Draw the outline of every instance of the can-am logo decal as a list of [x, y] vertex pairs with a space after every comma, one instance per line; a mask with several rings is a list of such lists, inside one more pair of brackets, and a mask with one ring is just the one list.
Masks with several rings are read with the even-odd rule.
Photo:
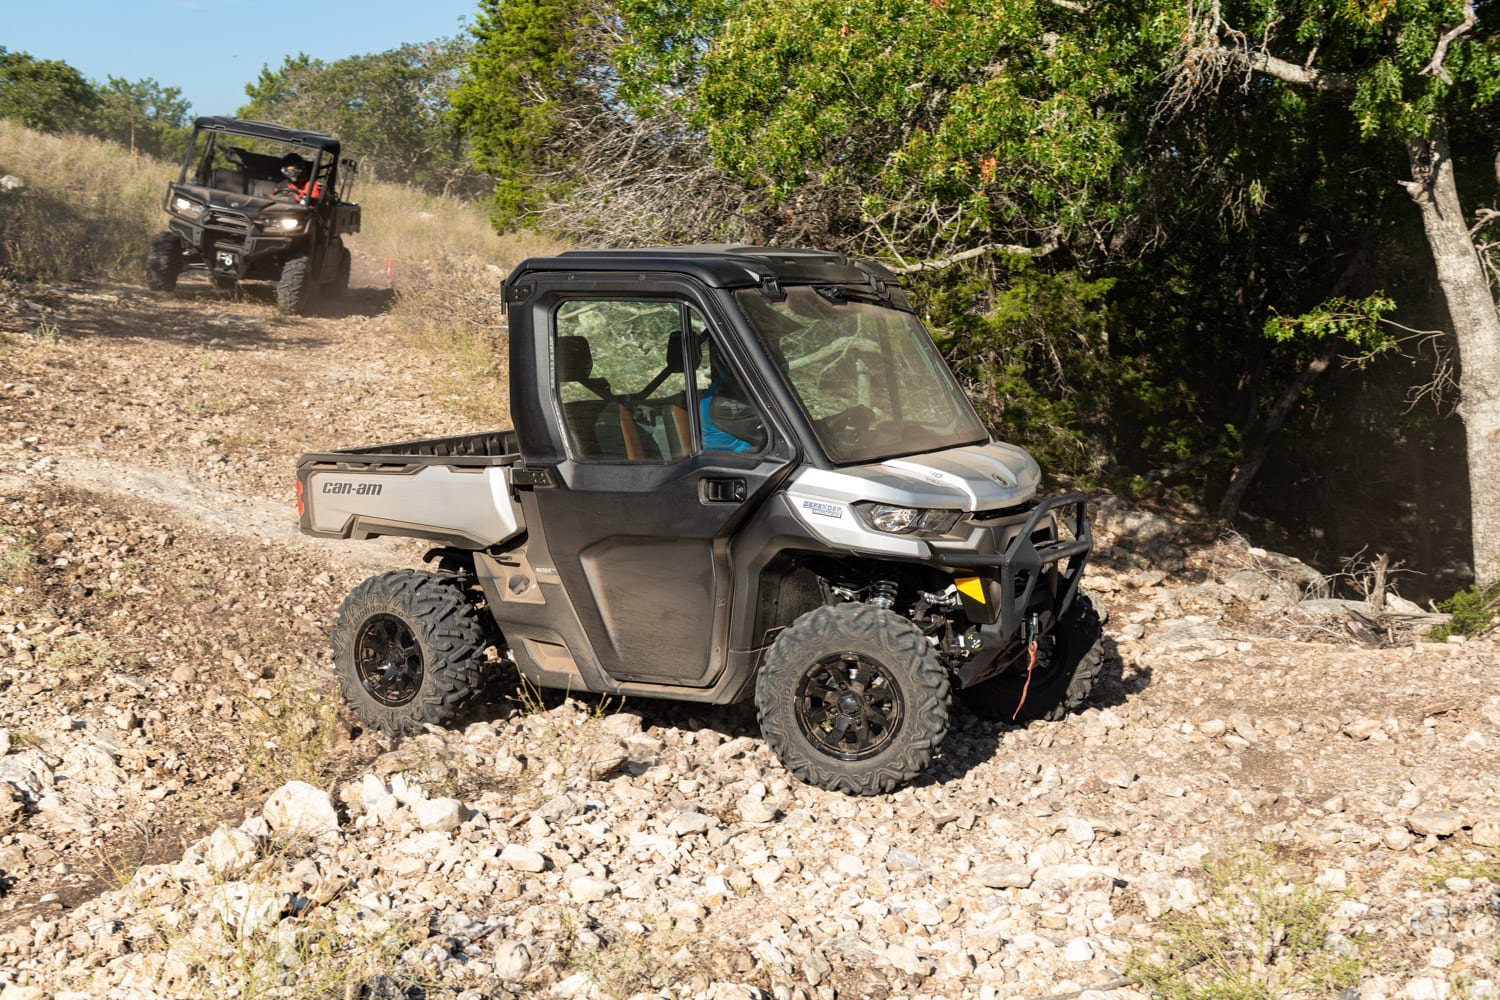
[[383, 484], [341, 482], [325, 482], [320, 491], [326, 494], [370, 496], [375, 496], [381, 494], [383, 488]]
[[811, 514], [835, 518], [843, 518], [843, 508], [839, 505], [808, 500], [802, 500], [801, 505], [803, 510]]

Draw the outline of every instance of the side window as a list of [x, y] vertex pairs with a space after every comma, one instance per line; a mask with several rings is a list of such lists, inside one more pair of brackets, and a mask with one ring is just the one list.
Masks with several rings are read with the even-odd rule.
[[682, 458], [692, 451], [682, 332], [685, 324], [703, 324], [686, 304], [659, 300], [589, 299], [563, 302], [554, 313], [554, 383], [571, 454], [581, 460], [662, 462]]
[[727, 364], [722, 363], [717, 345], [707, 335], [707, 328], [701, 324], [690, 328], [692, 343], [696, 344], [694, 382], [702, 449], [752, 454], [761, 451], [766, 445], [767, 437], [763, 420]]

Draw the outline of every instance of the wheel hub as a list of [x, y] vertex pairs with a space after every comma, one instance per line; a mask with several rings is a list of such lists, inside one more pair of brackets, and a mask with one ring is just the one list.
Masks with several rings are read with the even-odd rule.
[[904, 715], [904, 701], [892, 676], [881, 663], [863, 653], [843, 652], [827, 656], [810, 665], [799, 684], [796, 699], [797, 722], [803, 733], [819, 751], [845, 761], [863, 760], [879, 753], [890, 743], [900, 729]]
[[378, 702], [389, 707], [398, 707], [409, 703], [414, 699], [421, 686], [425, 670], [422, 654], [414, 633], [403, 619], [390, 614], [378, 614], [371, 617], [359, 628], [354, 651], [356, 675], [363, 688]]

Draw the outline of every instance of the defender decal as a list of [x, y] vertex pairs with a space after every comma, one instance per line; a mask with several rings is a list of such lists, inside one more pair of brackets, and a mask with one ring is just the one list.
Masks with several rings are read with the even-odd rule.
[[843, 518], [843, 508], [839, 505], [808, 500], [802, 500], [801, 505], [802, 509], [811, 514], [834, 518]]

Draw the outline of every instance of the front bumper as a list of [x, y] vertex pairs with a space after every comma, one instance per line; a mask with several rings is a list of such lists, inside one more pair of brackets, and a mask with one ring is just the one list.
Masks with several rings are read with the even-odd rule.
[[173, 219], [170, 229], [178, 235], [189, 254], [188, 266], [203, 268], [216, 275], [236, 279], [275, 276], [297, 237], [261, 234], [250, 229], [249, 225], [196, 225]]
[[982, 676], [1000, 650], [1016, 636], [1024, 621], [1032, 620], [1035, 634], [1045, 634], [1067, 611], [1074, 599], [1093, 543], [1084, 494], [1068, 493], [1040, 501], [1034, 508], [994, 525], [987, 534], [993, 552], [952, 550], [933, 545], [933, 562], [956, 571], [965, 616], [976, 625], [983, 655], [971, 659], [959, 672], [960, 683], [966, 686]]

